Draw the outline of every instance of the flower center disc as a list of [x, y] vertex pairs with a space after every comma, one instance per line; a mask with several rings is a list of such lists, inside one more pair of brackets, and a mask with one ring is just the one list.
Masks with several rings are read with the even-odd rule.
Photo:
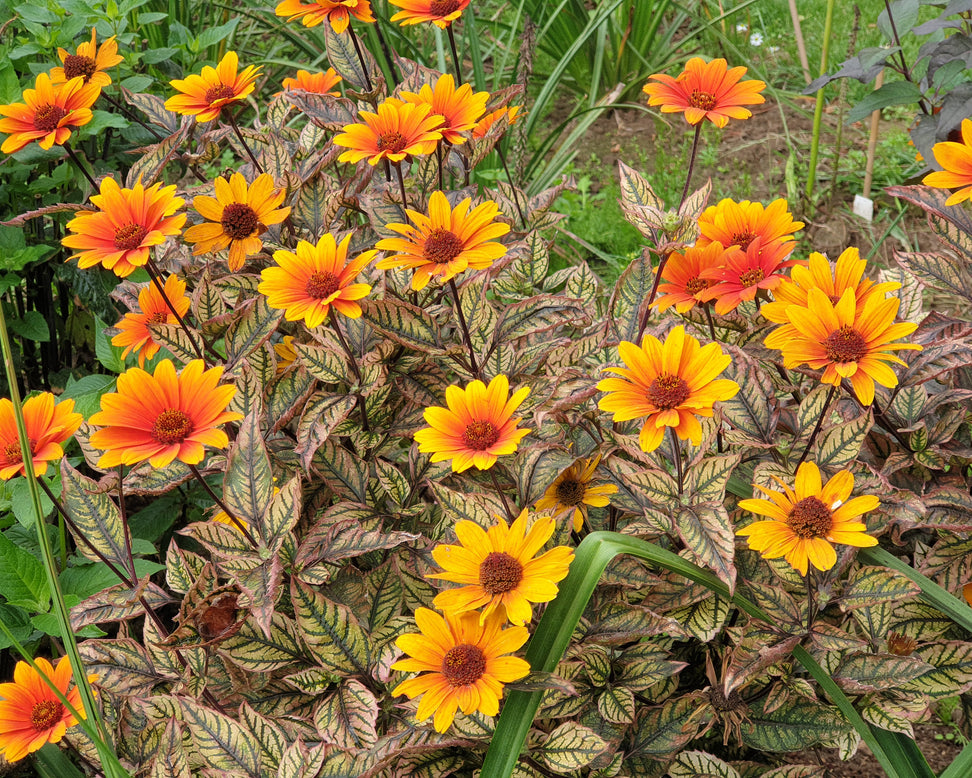
[[[15, 440], [4, 448], [2, 453], [4, 464], [13, 464], [23, 462], [19, 440]], [[28, 440], [31, 453], [36, 445], [36, 441], [29, 438]]]
[[861, 334], [850, 326], [846, 325], [827, 336], [822, 345], [828, 357], [835, 362], [855, 362], [863, 358], [868, 352], [867, 343]]
[[218, 100], [233, 98], [235, 95], [233, 88], [225, 84], [220, 84], [207, 90], [205, 97], [206, 102], [211, 104]]
[[753, 268], [740, 275], [739, 280], [743, 286], [751, 286], [756, 284], [765, 278], [765, 274], [762, 268]]
[[33, 121], [35, 128], [40, 131], [51, 132], [58, 128], [61, 120], [68, 114], [68, 111], [56, 105], [45, 105], [36, 110]]
[[696, 276], [696, 277], [691, 278], [686, 282], [685, 287], [686, 291], [693, 295], [695, 295], [706, 289], [710, 286], [710, 282], [706, 279], [702, 279]]
[[710, 93], [698, 90], [694, 90], [691, 95], [689, 102], [691, 106], [707, 111], [715, 108], [717, 104], [715, 96]]
[[113, 243], [117, 249], [128, 251], [138, 248], [148, 231], [143, 225], [131, 223], [116, 230]]
[[499, 431], [488, 421], [474, 421], [468, 425], [462, 435], [463, 441], [469, 448], [479, 451], [485, 451], [498, 441], [500, 435]]
[[168, 323], [169, 315], [167, 311], [158, 311], [149, 315], [146, 319], [146, 325], [157, 324], [164, 324]]
[[63, 64], [64, 73], [68, 80], [80, 76], [84, 78], [85, 84], [97, 70], [95, 59], [81, 55], [73, 54], [66, 57]]
[[798, 536], [804, 538], [811, 538], [824, 537], [830, 532], [833, 523], [831, 510], [820, 500], [816, 497], [807, 497], [795, 504], [787, 517], [787, 522], [792, 531]]
[[55, 723], [61, 719], [63, 712], [63, 707], [60, 702], [47, 700], [34, 705], [31, 712], [31, 724], [37, 732], [45, 731], [51, 728]]
[[308, 278], [305, 289], [306, 293], [311, 297], [315, 299], [326, 299], [335, 293], [340, 287], [339, 277], [334, 274], [326, 271], [316, 271]]
[[505, 552], [491, 552], [480, 565], [479, 577], [481, 585], [486, 592], [491, 595], [503, 594], [512, 590], [519, 584], [523, 577], [523, 567], [519, 561]]
[[426, 240], [423, 251], [423, 256], [427, 261], [438, 264], [445, 264], [456, 258], [463, 251], [463, 244], [460, 238], [451, 231], [440, 228], [434, 228]]
[[380, 134], [376, 140], [376, 147], [378, 151], [388, 151], [392, 153], [400, 153], [406, 147], [406, 138], [400, 133], [395, 131]]
[[182, 442], [192, 431], [192, 419], [183, 411], [175, 409], [168, 409], [159, 414], [154, 423], [152, 433], [153, 439], [162, 444], [169, 445]]
[[729, 245], [737, 245], [744, 251], [746, 250], [756, 237], [756, 235], [750, 232], [743, 233], [737, 233], [732, 235]]
[[678, 376], [663, 374], [654, 379], [648, 389], [647, 398], [660, 409], [669, 410], [676, 407], [686, 400], [691, 394], [690, 388], [686, 381]]
[[459, 0], [431, 0], [429, 7], [429, 13], [432, 15], [445, 16], [457, 10], [460, 6]]
[[257, 214], [250, 206], [240, 203], [231, 203], [224, 208], [222, 217], [220, 222], [226, 234], [233, 239], [242, 239], [251, 235], [258, 229], [259, 221]]
[[476, 646], [468, 644], [461, 644], [448, 650], [442, 660], [442, 673], [452, 686], [462, 686], [473, 683], [482, 677], [486, 668], [486, 658], [482, 650]]
[[564, 505], [571, 506], [575, 506], [581, 503], [586, 492], [585, 485], [579, 481], [571, 479], [566, 479], [556, 486], [556, 494], [559, 502]]

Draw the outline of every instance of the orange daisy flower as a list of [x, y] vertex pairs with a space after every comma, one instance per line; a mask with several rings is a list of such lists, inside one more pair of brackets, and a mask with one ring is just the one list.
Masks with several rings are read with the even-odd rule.
[[806, 265], [806, 260], [787, 260], [794, 247], [794, 243], [774, 242], [766, 245], [757, 237], [746, 250], [731, 249], [724, 254], [722, 267], [709, 267], [701, 272], [702, 277], [715, 283], [701, 294], [705, 301], [716, 299], [715, 310], [717, 314], [723, 315], [732, 311], [744, 300], [753, 300], [760, 289], [775, 289], [785, 278], [779, 271], [800, 264]]
[[108, 38], [99, 48], [96, 41], [96, 28], [91, 28], [91, 41], [79, 44], [75, 54], [69, 54], [64, 48], [58, 48], [58, 53], [62, 66], [53, 68], [49, 73], [52, 83], [63, 83], [80, 76], [85, 84], [92, 84], [102, 88], [111, 84], [113, 80], [105, 71], [123, 61], [123, 57], [117, 54], [118, 49], [115, 36]]
[[195, 115], [198, 122], [208, 122], [218, 117], [224, 107], [244, 99], [253, 92], [255, 82], [259, 75], [260, 67], [250, 66], [238, 73], [238, 55], [233, 51], [228, 51], [216, 68], [204, 66], [200, 75], [193, 74], [184, 79], [171, 80], [170, 85], [180, 93], [169, 98], [165, 103], [165, 108], [172, 112], [184, 115]]
[[478, 140], [486, 136], [491, 127], [505, 115], [510, 126], [512, 126], [520, 118], [521, 106], [514, 106], [510, 107], [505, 107], [489, 112], [478, 121], [472, 132], [473, 138]]
[[[52, 393], [42, 393], [29, 398], [23, 403], [22, 410], [32, 457], [33, 474], [40, 476], [46, 474], [48, 462], [59, 460], [63, 455], [62, 445], [77, 431], [83, 420], [83, 415], [74, 412], [74, 399], [66, 399], [56, 404]], [[7, 480], [17, 475], [26, 475], [12, 401], [3, 397], [0, 401], [0, 479]]]
[[599, 455], [589, 459], [578, 459], [569, 467], [560, 473], [545, 491], [534, 507], [538, 510], [551, 510], [557, 513], [573, 509], [572, 525], [574, 532], [579, 532], [587, 515], [587, 506], [602, 507], [609, 505], [611, 495], [617, 493], [617, 487], [613, 484], [592, 484], [595, 472], [601, 459]]
[[952, 193], [946, 201], [946, 205], [954, 205], [972, 198], [972, 119], [963, 119], [961, 126], [961, 142], [941, 142], [934, 145], [932, 150], [936, 161], [942, 170], [929, 173], [923, 180], [924, 185], [946, 189], [960, 187], [957, 192]]
[[887, 293], [900, 288], [900, 284], [892, 282], [874, 283], [869, 279], [863, 277], [866, 261], [860, 258], [858, 248], [850, 247], [840, 254], [833, 269], [825, 256], [816, 252], [810, 254], [808, 266], [799, 265], [792, 268], [790, 278], [785, 280], [773, 291], [774, 301], [763, 304], [760, 312], [769, 321], [784, 325], [779, 336], [788, 339], [799, 335], [787, 317], [786, 310], [791, 304], [807, 308], [809, 289], [818, 288], [836, 305], [845, 291], [853, 289], [857, 306], [861, 308], [872, 296], [884, 299]]
[[412, 25], [430, 21], [441, 29], [445, 29], [458, 19], [469, 4], [471, 0], [389, 0], [391, 5], [403, 9], [391, 17], [389, 21], [398, 22], [403, 26]]
[[498, 457], [514, 453], [519, 443], [531, 430], [517, 428], [520, 420], [511, 416], [530, 393], [529, 387], [522, 387], [509, 397], [509, 381], [505, 375], [498, 375], [486, 386], [482, 381], [474, 380], [463, 389], [454, 384], [446, 389], [446, 408], [432, 406], [424, 410], [424, 419], [431, 426], [417, 431], [414, 436], [422, 453], [430, 453], [432, 462], [451, 460], [453, 472], [463, 472], [474, 465], [482, 471], [494, 466]]
[[674, 253], [669, 256], [662, 272], [662, 278], [666, 282], [659, 285], [658, 292], [663, 295], [652, 304], [661, 312], [673, 306], [680, 315], [690, 310], [698, 303], [706, 301], [705, 292], [716, 282], [702, 276], [703, 271], [715, 270], [723, 266], [725, 259], [725, 250], [721, 243], [713, 242], [703, 246], [687, 247], [683, 253]]
[[761, 239], [764, 246], [774, 242], [794, 240], [794, 233], [803, 228], [803, 223], [794, 221], [785, 200], [777, 199], [764, 209], [762, 203], [746, 201], [736, 202], [727, 198], [715, 206], [708, 207], [699, 218], [698, 222], [701, 234], [696, 245], [703, 246], [711, 242], [720, 242], [724, 247], [737, 246], [745, 251], [756, 238]]
[[158, 364], [153, 375], [139, 368], [129, 369], [117, 378], [117, 392], [102, 395], [101, 410], [90, 418], [91, 424], [104, 426], [89, 437], [93, 447], [105, 450], [98, 463], [101, 468], [136, 464], [146, 460], [155, 468], [165, 467], [175, 459], [194, 466], [204, 459], [204, 447], [226, 448], [229, 438], [217, 425], [242, 419], [242, 414], [225, 411], [237, 391], [234, 385], [218, 385], [223, 372], [222, 366], [206, 370], [203, 360], [191, 360], [178, 375], [171, 361], [166, 358]]
[[529, 634], [525, 627], [503, 628], [505, 620], [500, 614], [494, 614], [481, 625], [477, 613], [468, 613], [461, 616], [440, 615], [428, 608], [418, 608], [415, 613], [415, 621], [420, 632], [402, 635], [396, 639], [396, 645], [409, 656], [394, 663], [391, 669], [423, 673], [396, 685], [392, 695], [407, 695], [410, 699], [423, 694], [416, 715], [417, 721], [423, 721], [434, 715], [433, 724], [437, 732], [444, 732], [450, 727], [458, 710], [466, 714], [479, 711], [488, 716], [497, 716], [504, 684], [526, 676], [531, 668], [524, 659], [505, 655], [517, 650], [527, 641]]
[[260, 174], [249, 188], [244, 176], [237, 171], [228, 180], [218, 176], [214, 183], [216, 197], [198, 196], [193, 199], [193, 206], [207, 221], [201, 224], [190, 226], [183, 235], [187, 242], [194, 244], [193, 254], [197, 255], [229, 249], [228, 264], [230, 270], [236, 272], [242, 268], [247, 257], [259, 252], [264, 247], [260, 237], [270, 226], [284, 221], [290, 213], [290, 207], [279, 208], [285, 196], [285, 190], [275, 190], [273, 177], [266, 173]]
[[[14, 683], [0, 683], [0, 753], [7, 762], [15, 762], [36, 751], [46, 744], [59, 742], [68, 728], [75, 726], [78, 722], [43, 679], [48, 678], [83, 719], [86, 715], [77, 686], [69, 689], [74, 675], [67, 656], [60, 658], [55, 669], [46, 658], [34, 658], [38, 671], [26, 662], [18, 661], [14, 669]], [[96, 675], [89, 675], [88, 681], [98, 680]]]
[[299, 19], [306, 28], [316, 26], [327, 20], [336, 33], [343, 33], [349, 25], [351, 17], [365, 23], [374, 23], [375, 19], [369, 0], [314, 0], [309, 3], [304, 3], [299, 0], [284, 0], [275, 7], [275, 15], [287, 18], [287, 22]]
[[770, 517], [768, 521], [755, 522], [737, 531], [739, 535], [748, 537], [749, 547], [768, 559], [783, 557], [802, 575], [806, 575], [810, 564], [820, 571], [830, 570], [836, 562], [836, 553], [831, 543], [837, 543], [859, 547], [877, 546], [877, 539], [866, 534], [866, 525], [857, 519], [880, 506], [879, 499], [871, 494], [850, 499], [855, 479], [849, 470], [841, 470], [823, 486], [819, 468], [814, 463], [804, 462], [799, 467], [792, 490], [777, 479], [783, 493], [753, 485], [771, 499], [745, 499], [738, 504], [741, 509]]
[[310, 329], [319, 326], [325, 321], [332, 306], [340, 313], [351, 318], [360, 318], [361, 306], [356, 302], [369, 294], [372, 287], [368, 284], [352, 282], [377, 254], [375, 250], [365, 251], [349, 263], [347, 256], [351, 233], [338, 244], [329, 232], [315, 245], [302, 240], [297, 243], [296, 254], [283, 250], [276, 251], [273, 257], [278, 266], [262, 269], [258, 291], [267, 297], [267, 304], [271, 307], [284, 310], [287, 321], [304, 320]]
[[768, 347], [781, 350], [785, 367], [790, 368], [805, 364], [814, 369], [824, 369], [820, 381], [836, 386], [845, 378], [849, 379], [860, 402], [864, 405], [873, 403], [875, 382], [890, 389], [898, 384], [897, 376], [885, 362], [906, 364], [891, 352], [898, 350], [921, 350], [921, 345], [891, 342], [913, 333], [918, 325], [910, 322], [894, 323], [900, 302], [896, 297], [879, 299], [872, 296], [861, 306], [857, 305], [854, 289], [847, 288], [835, 306], [821, 289], [810, 288], [807, 307], [792, 305], [785, 310], [792, 329], [786, 332], [782, 327], [773, 331], [764, 341]]
[[500, 516], [488, 532], [472, 521], [464, 520], [458, 522], [454, 528], [460, 545], [438, 545], [433, 550], [433, 558], [446, 572], [425, 576], [465, 585], [441, 592], [434, 599], [434, 606], [443, 612], [457, 615], [486, 606], [479, 616], [480, 625], [495, 611], [503, 614], [514, 625], [521, 626], [532, 619], [532, 603], [549, 602], [558, 595], [557, 585], [567, 574], [574, 554], [567, 546], [557, 546], [537, 557], [539, 551], [554, 533], [555, 523], [551, 517], [537, 518], [527, 530], [529, 515], [525, 508], [510, 527]]
[[[112, 345], [125, 348], [121, 358], [125, 358], [134, 351], [137, 355], [139, 368], [144, 367], [146, 359], [151, 359], [160, 351], [160, 345], [154, 341], [152, 333], [152, 324], [177, 324], [178, 320], [152, 282], [139, 291], [138, 304], [139, 312], [127, 313], [114, 327], [122, 331], [111, 339]], [[181, 317], [185, 316], [190, 306], [190, 300], [185, 296], [186, 284], [177, 275], [169, 275], [164, 284], [165, 295]]]
[[282, 83], [284, 91], [304, 91], [317, 94], [340, 97], [340, 92], [334, 89], [342, 80], [333, 67], [329, 67], [327, 71], [314, 73], [304, 70], [298, 70], [295, 78], [290, 77], [284, 78]]
[[453, 210], [443, 192], [437, 191], [430, 196], [428, 215], [406, 209], [410, 224], [390, 223], [385, 226], [404, 237], [382, 239], [375, 244], [377, 249], [398, 252], [377, 262], [378, 269], [413, 268], [412, 288], [417, 291], [425, 288], [433, 276], [445, 283], [468, 268], [477, 270], [489, 267], [508, 251], [504, 245], [492, 240], [509, 233], [509, 225], [495, 221], [500, 214], [497, 204], [491, 200], [477, 206], [470, 212], [471, 198], [465, 198]]
[[433, 153], [442, 134], [439, 130], [443, 120], [441, 116], [432, 115], [430, 106], [403, 102], [396, 100], [386, 100], [377, 106], [378, 114], [362, 110], [359, 115], [364, 122], [346, 125], [343, 132], [334, 137], [334, 144], [349, 149], [340, 155], [339, 161], [355, 163], [365, 158], [372, 167], [384, 158], [396, 164], [411, 155], [425, 155]]
[[698, 340], [686, 334], [683, 325], [671, 330], [663, 344], [649, 333], [644, 335], [641, 347], [629, 342], [619, 343], [619, 354], [626, 368], [605, 368], [621, 376], [604, 379], [597, 384], [598, 390], [609, 393], [598, 402], [601, 410], [613, 413], [613, 421], [619, 422], [640, 418], [646, 418], [639, 437], [640, 447], [647, 452], [655, 450], [661, 443], [666, 427], [672, 427], [680, 439], [689, 439], [696, 447], [701, 443], [702, 431], [697, 416], [712, 417], [714, 402], [730, 399], [741, 389], [735, 381], [715, 378], [730, 364], [730, 357], [722, 351], [718, 343], [711, 343], [701, 348]]
[[71, 234], [62, 239], [62, 245], [79, 250], [68, 259], [78, 258], [80, 268], [85, 269], [100, 264], [120, 277], [126, 277], [148, 261], [151, 247], [164, 243], [167, 237], [178, 235], [187, 219], [184, 213], [174, 213], [186, 203], [182, 198], [174, 197], [176, 186], [163, 187], [159, 182], [145, 189], [139, 180], [132, 189], [122, 188], [109, 176], [100, 183], [100, 194], [89, 198], [99, 211], [80, 211], [66, 226]]
[[488, 92], [473, 92], [470, 84], [463, 84], [457, 90], [452, 74], [446, 74], [439, 77], [434, 86], [425, 83], [417, 93], [402, 91], [401, 96], [405, 102], [430, 106], [430, 116], [440, 116], [444, 122], [439, 129], [444, 140], [454, 145], [462, 144], [467, 140], [462, 133], [473, 129], [485, 111], [485, 107], [490, 96]]
[[9, 135], [0, 148], [3, 153], [12, 154], [22, 149], [34, 141], [44, 150], [66, 143], [70, 136], [72, 127], [80, 127], [91, 121], [93, 115], [90, 109], [97, 100], [101, 90], [97, 84], [85, 84], [82, 78], [75, 78], [63, 84], [53, 84], [48, 74], [42, 73], [36, 77], [34, 89], [24, 89], [23, 96], [24, 102], [0, 105], [0, 131]]
[[706, 63], [699, 57], [689, 59], [684, 71], [674, 78], [664, 74], [654, 74], [648, 77], [660, 83], [647, 83], [642, 89], [649, 97], [649, 106], [660, 106], [663, 113], [684, 112], [687, 122], [694, 126], [707, 119], [720, 128], [726, 127], [730, 118], [747, 120], [752, 112], [741, 106], [765, 103], [764, 97], [759, 93], [767, 86], [764, 82], [756, 80], [740, 81], [747, 70], [744, 66], [728, 69], [726, 60], [719, 58]]

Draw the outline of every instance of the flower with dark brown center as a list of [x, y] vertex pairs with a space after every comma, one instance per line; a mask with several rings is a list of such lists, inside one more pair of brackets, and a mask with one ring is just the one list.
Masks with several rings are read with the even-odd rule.
[[856, 362], [862, 359], [868, 352], [867, 342], [859, 332], [851, 326], [845, 325], [828, 335], [822, 345], [828, 357], [835, 362]]
[[153, 425], [152, 437], [158, 442], [167, 445], [181, 443], [192, 431], [193, 426], [191, 417], [179, 409], [167, 409], [157, 416]]
[[113, 241], [116, 248], [120, 250], [127, 251], [135, 249], [141, 246], [142, 241], [148, 232], [147, 228], [141, 224], [129, 223], [128, 225], [116, 229]]
[[740, 284], [744, 286], [752, 286], [765, 278], [765, 273], [762, 268], [756, 267], [746, 271], [740, 275], [739, 280]]
[[459, 0], [431, 0], [429, 7], [429, 13], [438, 16], [445, 16], [452, 13], [460, 8], [460, 4]]
[[707, 92], [703, 92], [698, 90], [694, 90], [689, 99], [689, 104], [704, 111], [709, 111], [716, 107], [717, 103], [715, 96]]
[[166, 311], [160, 310], [147, 315], [145, 321], [146, 325], [157, 324], [167, 324], [169, 320], [170, 314], [167, 309]]
[[439, 228], [433, 228], [426, 239], [423, 251], [423, 255], [430, 263], [443, 264], [450, 262], [462, 253], [464, 248], [462, 240], [450, 230]]
[[480, 420], [469, 423], [466, 427], [462, 435], [463, 442], [471, 449], [478, 451], [485, 451], [497, 442], [500, 436], [499, 432], [490, 421], [484, 420]]
[[74, 54], [75, 55], [69, 55], [64, 59], [63, 66], [65, 77], [69, 80], [76, 77], [83, 77], [85, 83], [87, 83], [97, 70], [97, 65], [93, 58], [86, 56]]
[[570, 478], [566, 478], [556, 485], [555, 491], [556, 497], [559, 503], [566, 506], [575, 506], [581, 503], [586, 493], [586, 484], [580, 481]]
[[376, 142], [376, 147], [378, 151], [387, 151], [393, 153], [399, 153], [403, 151], [407, 144], [407, 139], [399, 132], [389, 132], [378, 135]]
[[475, 645], [463, 644], [449, 649], [444, 656], [442, 664], [442, 672], [446, 679], [451, 685], [456, 687], [474, 683], [483, 676], [486, 666], [486, 659], [481, 649]]
[[62, 119], [68, 114], [68, 111], [61, 107], [56, 105], [47, 105], [36, 109], [33, 119], [34, 127], [38, 130], [45, 132], [52, 132], [58, 128]]
[[31, 714], [31, 723], [33, 727], [38, 733], [46, 730], [53, 726], [56, 721], [60, 720], [64, 712], [64, 707], [59, 701], [48, 700], [34, 704]]
[[830, 531], [833, 523], [831, 510], [819, 498], [810, 496], [801, 500], [794, 505], [787, 518], [787, 522], [794, 533], [798, 536], [804, 538], [825, 537]]
[[[4, 448], [2, 454], [4, 466], [18, 463], [22, 461], [22, 454], [19, 440], [7, 444]], [[31, 440], [31, 450], [33, 450], [35, 443]]]
[[240, 239], [248, 237], [258, 230], [261, 225], [257, 214], [250, 206], [242, 203], [231, 203], [224, 208], [221, 220], [221, 225], [228, 236], [233, 239]]
[[205, 93], [205, 100], [211, 104], [217, 101], [235, 97], [235, 90], [231, 86], [224, 84], [219, 84], [209, 88]]
[[517, 588], [523, 577], [523, 566], [517, 559], [507, 553], [494, 551], [488, 554], [480, 565], [479, 573], [481, 586], [489, 594], [494, 596], [503, 594]]
[[696, 277], [691, 278], [685, 282], [685, 290], [690, 294], [694, 295], [706, 289], [711, 285], [710, 281]]
[[649, 386], [647, 393], [648, 399], [656, 406], [661, 409], [667, 410], [675, 408], [685, 401], [691, 395], [691, 390], [687, 382], [677, 375], [663, 374], [656, 377]]
[[340, 288], [339, 278], [335, 274], [325, 271], [316, 271], [310, 275], [307, 281], [305, 291], [309, 297], [321, 300], [328, 298]]

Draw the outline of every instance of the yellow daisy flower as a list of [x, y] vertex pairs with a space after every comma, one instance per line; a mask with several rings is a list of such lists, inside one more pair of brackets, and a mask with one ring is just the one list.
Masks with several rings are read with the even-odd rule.
[[617, 486], [610, 484], [592, 485], [593, 477], [601, 459], [599, 455], [589, 459], [579, 459], [557, 476], [534, 507], [538, 510], [553, 510], [556, 514], [573, 508], [572, 523], [575, 533], [580, 530], [587, 515], [587, 506], [604, 507], [610, 503], [610, 495], [617, 493]]

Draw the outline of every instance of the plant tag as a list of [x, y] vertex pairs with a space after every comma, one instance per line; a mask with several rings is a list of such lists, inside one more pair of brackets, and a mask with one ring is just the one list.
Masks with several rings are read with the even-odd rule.
[[855, 195], [853, 207], [854, 214], [861, 217], [869, 222], [873, 220], [874, 203], [872, 199], [859, 195]]

